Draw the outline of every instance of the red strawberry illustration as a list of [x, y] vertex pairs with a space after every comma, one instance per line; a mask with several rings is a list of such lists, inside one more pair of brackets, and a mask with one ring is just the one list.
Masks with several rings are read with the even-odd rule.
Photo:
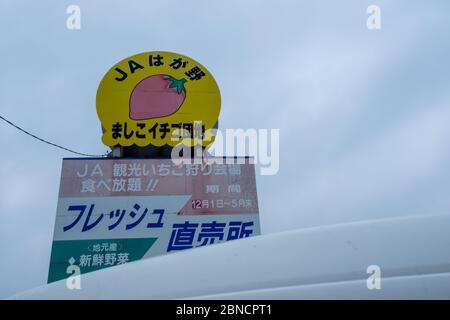
[[130, 100], [130, 118], [134, 120], [141, 120], [162, 117], [170, 115], [174, 113], [180, 108], [186, 97], [186, 91], [184, 87], [185, 79], [183, 78], [179, 80], [167, 75], [153, 75], [139, 82], [132, 92]]

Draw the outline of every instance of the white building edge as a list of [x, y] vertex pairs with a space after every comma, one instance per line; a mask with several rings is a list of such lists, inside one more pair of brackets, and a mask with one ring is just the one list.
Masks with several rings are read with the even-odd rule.
[[[180, 252], [130, 263], [82, 275], [80, 290], [68, 290], [65, 279], [15, 295], [12, 299], [450, 299], [450, 215], [424, 215], [321, 227], [258, 236]], [[381, 275], [380, 288], [376, 289], [375, 275], [367, 274], [367, 268], [372, 265], [380, 266]]]

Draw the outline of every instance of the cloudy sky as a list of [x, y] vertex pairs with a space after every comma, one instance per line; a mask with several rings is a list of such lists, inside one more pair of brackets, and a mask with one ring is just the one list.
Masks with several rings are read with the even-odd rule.
[[[276, 176], [257, 176], [262, 233], [271, 233], [285, 230], [362, 220], [409, 215], [448, 213], [450, 209], [450, 38], [449, 1], [363, 0], [328, 1], [246, 0], [213, 1], [209, 0], [159, 1], [35, 1], [1, 0], [0, 5], [0, 114], [38, 135], [81, 152], [99, 154], [108, 150], [101, 142], [101, 131], [95, 108], [95, 97], [98, 84], [106, 71], [117, 62], [136, 53], [159, 50], [176, 52], [192, 57], [207, 67], [216, 78], [222, 94], [221, 128], [280, 128], [280, 170]], [[0, 121], [0, 288], [0, 299], [46, 282], [56, 209], [62, 158], [74, 155], [38, 142]], [[75, 3], [81, 7], [81, 30], [66, 29], [66, 7]], [[381, 30], [368, 30], [366, 9], [373, 3], [381, 8]]]

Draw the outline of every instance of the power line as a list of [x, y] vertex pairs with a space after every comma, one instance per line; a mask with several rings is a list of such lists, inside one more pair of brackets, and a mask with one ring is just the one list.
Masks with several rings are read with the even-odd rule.
[[65, 147], [48, 141], [37, 136], [20, 127], [7, 119], [0, 115], [0, 118], [10, 125], [26, 134], [40, 141], [53, 146], [72, 153], [84, 156], [93, 157], [104, 157], [109, 153], [106, 153], [102, 155], [95, 155], [78, 152]]

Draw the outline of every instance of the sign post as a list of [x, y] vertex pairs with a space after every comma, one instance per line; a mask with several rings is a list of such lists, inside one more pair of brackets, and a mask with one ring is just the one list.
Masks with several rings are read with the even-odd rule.
[[260, 234], [259, 218], [254, 166], [249, 159], [243, 159], [244, 164], [182, 164], [176, 165], [169, 159], [64, 159], [62, 173], [48, 281], [51, 282], [68, 277], [66, 270], [71, 261], [80, 267], [82, 274], [104, 268], [146, 258]]
[[[63, 160], [59, 195], [48, 279], [49, 283], [69, 277], [74, 266], [78, 267], [82, 274], [138, 260], [251, 236], [260, 234], [259, 217], [254, 165], [251, 158], [202, 158], [198, 161], [178, 162], [171, 158], [157, 158], [145, 148], [173, 148], [182, 145], [191, 148], [198, 147], [205, 148], [214, 141], [214, 129], [217, 125], [220, 108], [220, 92], [214, 79], [206, 68], [191, 58], [170, 52], [149, 52], [136, 55], [120, 61], [109, 70], [100, 83], [97, 94], [97, 112], [103, 128], [102, 142], [113, 149], [110, 158], [72, 158]], [[125, 148], [141, 151], [138, 157], [128, 158], [124, 153]]]

